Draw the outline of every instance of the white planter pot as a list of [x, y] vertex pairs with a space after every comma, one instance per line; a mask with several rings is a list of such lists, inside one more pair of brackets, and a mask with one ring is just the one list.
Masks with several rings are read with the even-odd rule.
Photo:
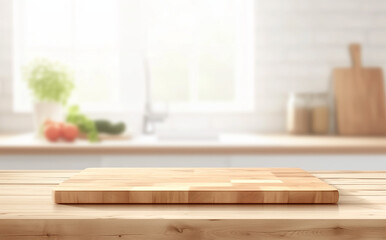
[[34, 105], [34, 112], [35, 132], [36, 136], [41, 137], [43, 132], [43, 126], [45, 122], [45, 121], [49, 120], [56, 121], [63, 121], [64, 119], [64, 114], [62, 105], [58, 103], [52, 102], [36, 102]]

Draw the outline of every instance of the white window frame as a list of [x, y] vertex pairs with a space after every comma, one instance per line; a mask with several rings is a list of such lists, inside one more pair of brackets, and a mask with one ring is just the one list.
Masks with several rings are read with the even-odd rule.
[[[254, 70], [255, 64], [254, 57], [255, 53], [254, 44], [254, 24], [255, 20], [254, 13], [254, 0], [244, 0], [245, 6], [243, 6], [244, 15], [240, 30], [243, 39], [238, 39], [240, 49], [238, 58], [242, 60], [238, 62], [237, 68], [243, 73], [239, 77], [243, 81], [235, 80], [235, 101], [229, 102], [204, 102], [192, 101], [188, 103], [165, 103], [169, 111], [174, 114], [185, 113], [193, 114], [198, 113], [210, 114], [213, 113], [252, 113], [255, 108], [255, 87]], [[128, 80], [121, 76], [121, 87], [120, 92], [121, 96], [134, 94], [139, 98], [138, 102], [131, 103], [122, 98], [119, 106], [112, 107], [106, 106], [95, 111], [95, 109], [85, 108], [88, 106], [83, 106], [87, 113], [106, 113], [111, 112], [116, 113], [129, 112], [140, 112], [144, 109], [145, 99], [144, 93], [145, 85], [144, 74], [137, 73], [137, 78], [134, 80]], [[13, 71], [14, 75], [13, 86], [13, 97], [17, 95], [18, 88], [22, 83], [21, 78], [19, 53], [22, 51], [20, 40], [22, 16], [18, 13], [21, 7], [19, 1], [14, 1], [13, 14], [14, 26], [18, 26], [14, 30], [14, 59]], [[15, 112], [31, 112], [23, 108], [21, 109], [15, 106], [15, 100], [13, 108]], [[136, 86], [136, 90], [130, 90], [130, 84]], [[143, 49], [142, 50], [142, 57], [145, 58]], [[146, 48], [146, 46], [138, 46], [141, 48]], [[137, 92], [143, 90], [143, 94]]]

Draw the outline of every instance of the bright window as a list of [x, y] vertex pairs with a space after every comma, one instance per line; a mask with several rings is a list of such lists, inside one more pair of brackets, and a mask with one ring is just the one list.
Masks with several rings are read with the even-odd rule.
[[252, 0], [102, 0], [16, 0], [15, 5], [15, 64], [14, 103], [16, 111], [27, 111], [31, 109], [30, 99], [26, 85], [21, 79], [21, 68], [35, 58], [43, 57], [63, 62], [74, 70], [76, 87], [70, 102], [78, 103], [87, 111], [126, 111], [143, 109], [145, 96], [144, 59], [150, 68], [152, 100], [156, 103], [166, 103], [171, 111], [183, 112], [244, 111], [253, 109], [253, 13]]

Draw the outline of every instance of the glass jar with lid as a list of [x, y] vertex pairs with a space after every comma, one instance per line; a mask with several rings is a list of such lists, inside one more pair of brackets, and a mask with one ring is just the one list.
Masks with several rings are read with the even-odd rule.
[[313, 134], [320, 134], [318, 135], [328, 134], [329, 130], [329, 109], [328, 94], [326, 93], [315, 93], [312, 95], [311, 104], [310, 102], [311, 108], [311, 130]]
[[311, 134], [311, 116], [309, 102], [310, 102], [311, 94], [307, 93], [294, 93], [296, 92], [290, 94], [287, 104], [287, 131], [292, 134]]

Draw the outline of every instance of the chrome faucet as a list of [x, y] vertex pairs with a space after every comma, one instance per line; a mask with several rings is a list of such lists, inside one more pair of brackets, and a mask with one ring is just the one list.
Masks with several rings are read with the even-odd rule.
[[146, 58], [144, 62], [145, 70], [145, 113], [143, 117], [143, 134], [149, 135], [150, 134], [154, 134], [156, 130], [156, 123], [164, 121], [167, 117], [168, 115], [167, 111], [163, 112], [155, 112], [153, 109], [152, 99], [151, 92], [151, 82], [150, 69], [149, 64], [147, 59]]
[[143, 134], [154, 134], [156, 130], [156, 122], [161, 122], [165, 120], [168, 114], [165, 112], [166, 113], [158, 112], [153, 112], [151, 108], [152, 107], [146, 107], [146, 112], [143, 117]]

